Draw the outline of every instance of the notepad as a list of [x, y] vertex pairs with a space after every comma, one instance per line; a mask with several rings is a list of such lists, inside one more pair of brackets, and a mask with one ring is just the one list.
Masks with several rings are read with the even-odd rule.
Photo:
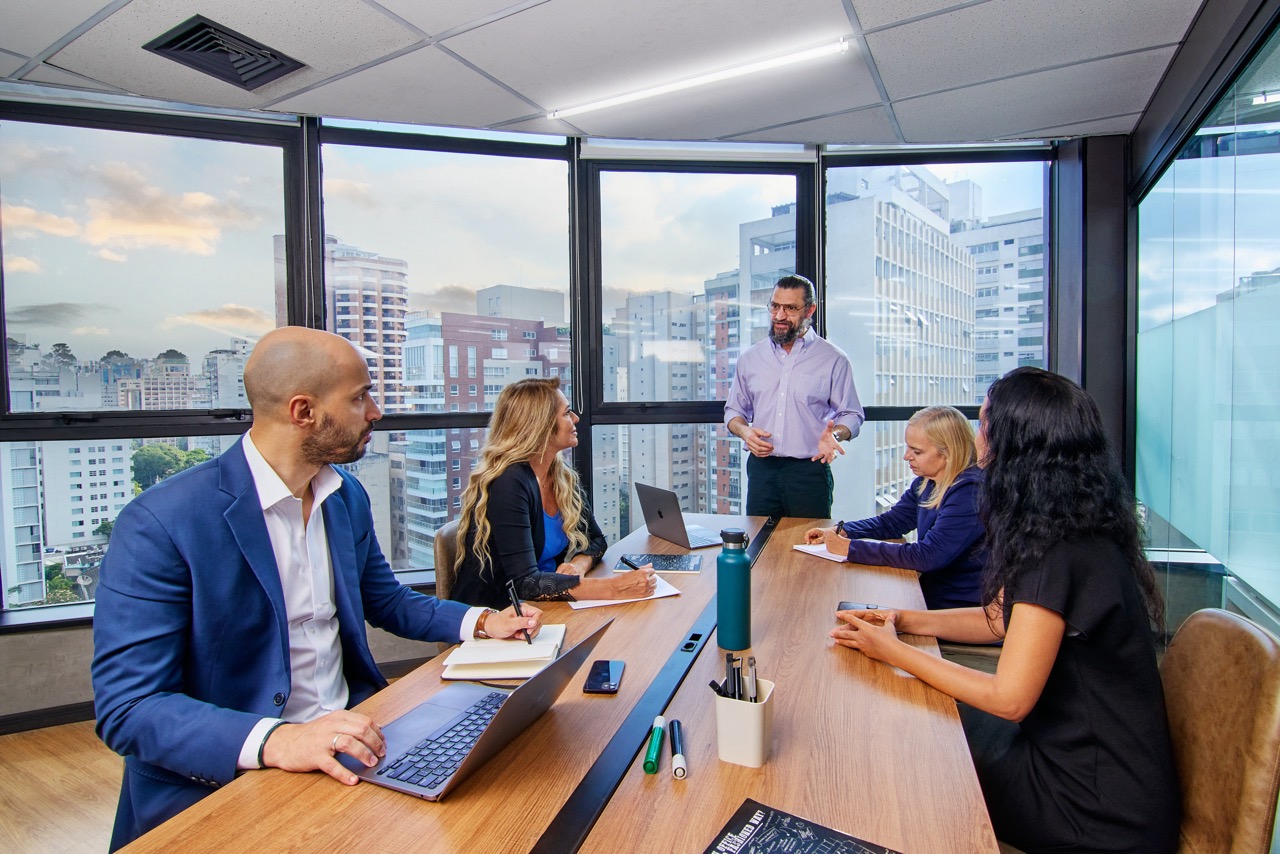
[[520, 639], [477, 639], [464, 642], [445, 659], [445, 670], [441, 678], [449, 680], [479, 680], [528, 678], [556, 659], [564, 640], [566, 628], [565, 624], [548, 624], [543, 626], [531, 645]]

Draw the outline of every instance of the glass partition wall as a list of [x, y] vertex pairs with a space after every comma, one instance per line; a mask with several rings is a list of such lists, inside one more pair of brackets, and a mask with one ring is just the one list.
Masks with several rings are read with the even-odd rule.
[[1280, 243], [1280, 39], [1273, 36], [1215, 106], [1139, 206], [1136, 426], [1136, 490], [1146, 510], [1155, 554], [1170, 572], [1170, 627], [1195, 608], [1227, 604], [1276, 629], [1280, 593], [1280, 482], [1266, 456], [1280, 438]]

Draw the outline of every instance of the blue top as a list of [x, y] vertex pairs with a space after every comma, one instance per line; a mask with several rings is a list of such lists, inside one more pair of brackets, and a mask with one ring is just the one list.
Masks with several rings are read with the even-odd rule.
[[[917, 477], [892, 509], [875, 517], [844, 524], [844, 534], [852, 538], [848, 558], [852, 562], [910, 569], [921, 573], [920, 583], [928, 609], [937, 609], [980, 605], [981, 576], [985, 565], [979, 554], [985, 532], [976, 512], [982, 475], [978, 466], [971, 466], [959, 475], [945, 493], [939, 508], [927, 508], [921, 505], [933, 493], [934, 481]], [[859, 538], [887, 539], [900, 537], [913, 530], [917, 531], [917, 542], [904, 544], [871, 542]]]
[[564, 530], [562, 513], [558, 511], [555, 515], [548, 514], [543, 510], [545, 539], [544, 546], [538, 560], [538, 572], [556, 572], [558, 565], [558, 556], [565, 552], [569, 544], [569, 539]]

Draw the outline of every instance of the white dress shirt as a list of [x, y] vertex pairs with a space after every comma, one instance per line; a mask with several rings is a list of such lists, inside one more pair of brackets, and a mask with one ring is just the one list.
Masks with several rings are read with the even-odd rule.
[[[278, 722], [304, 723], [346, 707], [350, 693], [343, 672], [342, 650], [334, 595], [333, 573], [321, 507], [324, 501], [343, 485], [341, 477], [331, 466], [324, 465], [310, 483], [313, 496], [310, 518], [304, 522], [302, 515], [302, 500], [294, 496], [246, 434], [241, 442], [262, 508], [283, 590], [288, 627], [291, 692], [280, 718], [265, 718], [252, 728], [238, 756], [238, 769], [257, 769], [259, 749], [268, 733]], [[482, 608], [472, 608], [464, 618], [459, 639], [471, 638]]]

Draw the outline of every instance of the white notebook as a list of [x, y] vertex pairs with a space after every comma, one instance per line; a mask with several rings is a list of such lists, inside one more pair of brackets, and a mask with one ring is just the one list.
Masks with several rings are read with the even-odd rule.
[[526, 678], [535, 674], [557, 657], [565, 637], [567, 627], [563, 624], [544, 624], [531, 645], [520, 639], [478, 639], [464, 642], [445, 659], [446, 666], [442, 678], [452, 680], [477, 680]]

